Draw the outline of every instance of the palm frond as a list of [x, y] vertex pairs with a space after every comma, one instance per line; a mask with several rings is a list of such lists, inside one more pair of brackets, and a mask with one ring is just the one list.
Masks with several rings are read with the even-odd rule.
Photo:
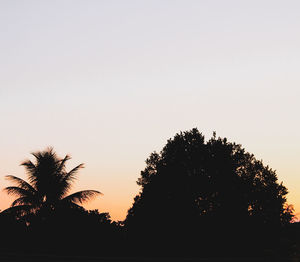
[[62, 200], [62, 201], [78, 203], [82, 204], [82, 203], [87, 201], [90, 200], [98, 195], [102, 195], [102, 193], [98, 191], [94, 190], [86, 190], [82, 191], [79, 191], [68, 196], [63, 199]]
[[31, 154], [35, 157], [37, 161], [39, 161], [44, 158], [48, 156], [48, 157], [55, 158], [56, 158], [56, 153], [54, 151], [53, 147], [47, 147], [46, 150], [42, 151], [32, 152]]
[[65, 174], [64, 179], [66, 181], [74, 181], [72, 180], [76, 179], [77, 171], [78, 173], [79, 169], [84, 168], [84, 164], [82, 163], [80, 164], [71, 170], [67, 173]]
[[57, 206], [57, 207], [61, 209], [61, 208], [64, 209], [68, 208], [75, 209], [82, 209], [83, 207], [71, 201], [62, 200], [64, 201], [60, 201]]
[[29, 196], [33, 195], [32, 194], [31, 192], [22, 188], [13, 186], [8, 187], [4, 188], [4, 192], [5, 191], [10, 195], [14, 195], [22, 197]]
[[6, 179], [16, 183], [18, 187], [23, 188], [25, 190], [31, 191], [33, 193], [37, 192], [36, 191], [29, 183], [22, 179], [15, 176], [9, 175], [8, 176], [7, 174]]
[[58, 163], [59, 164], [57, 170], [59, 172], [65, 171], [64, 170], [66, 161], [70, 160], [72, 158], [68, 155], [67, 154], [64, 158], [59, 160]]
[[15, 216], [20, 216], [25, 215], [29, 213], [34, 211], [35, 207], [34, 207], [30, 205], [19, 205], [17, 206], [13, 206], [6, 209], [1, 212], [1, 213], [6, 214], [11, 214]]
[[17, 199], [13, 201], [14, 202], [10, 205], [13, 207], [13, 206], [22, 205], [28, 205], [35, 206], [33, 205], [37, 206], [38, 204], [38, 199], [33, 197], [34, 196], [25, 196], [23, 197], [17, 198]]
[[29, 160], [26, 160], [22, 162], [21, 165], [22, 166], [24, 166], [26, 170], [26, 172], [30, 174], [34, 172], [36, 170], [36, 166], [33, 162]]
[[72, 183], [76, 178], [77, 172], [78, 174], [79, 169], [84, 167], [84, 164], [82, 163], [63, 175], [62, 175], [61, 179], [59, 183], [61, 186], [63, 190], [61, 190], [62, 195], [61, 196], [65, 195], [71, 188], [72, 184]]
[[35, 160], [38, 160], [42, 158], [42, 152], [38, 151], [40, 152], [34, 152], [30, 153], [37, 159]]

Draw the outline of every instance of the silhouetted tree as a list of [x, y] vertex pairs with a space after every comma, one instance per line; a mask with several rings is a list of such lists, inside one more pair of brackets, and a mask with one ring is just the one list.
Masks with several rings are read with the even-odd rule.
[[286, 203], [287, 190], [283, 183], [279, 183], [275, 171], [264, 165], [251, 154], [246, 152], [240, 145], [228, 142], [226, 138], [216, 138], [215, 133], [209, 141], [205, 142], [204, 136], [196, 129], [177, 134], [174, 138], [169, 140], [160, 153], [153, 152], [146, 161], [146, 166], [137, 182], [141, 189], [140, 193], [135, 197], [133, 205], [128, 211], [125, 223], [129, 236], [137, 240], [140, 249], [147, 248], [166, 250], [169, 246], [175, 253], [185, 247], [191, 252], [196, 252], [200, 247], [201, 252], [223, 249], [223, 253], [233, 248], [236, 253], [246, 245], [251, 244], [251, 248], [256, 248], [260, 245], [265, 245], [263, 236], [273, 234], [281, 226], [290, 222], [293, 216], [292, 210]]
[[63, 158], [59, 158], [52, 148], [49, 148], [44, 151], [33, 153], [32, 154], [35, 158], [35, 162], [28, 160], [24, 161], [21, 165], [25, 167], [29, 182], [15, 176], [9, 175], [5, 177], [17, 185], [15, 186], [9, 186], [4, 189], [8, 194], [17, 196], [18, 198], [11, 203], [11, 207], [3, 211], [3, 213], [11, 213], [18, 217], [26, 217], [27, 222], [34, 217], [44, 218], [59, 208], [61, 209], [68, 207], [79, 208], [79, 204], [89, 200], [95, 196], [101, 194], [99, 191], [93, 190], [86, 190], [67, 195], [69, 192], [79, 170], [84, 167], [82, 163], [69, 171], [66, 171], [66, 163], [70, 158], [69, 154]]
[[97, 210], [86, 210], [83, 208], [76, 207], [62, 208], [56, 209], [44, 222], [37, 218], [28, 228], [32, 239], [31, 244], [35, 243], [34, 245], [37, 250], [46, 252], [47, 253], [60, 253], [90, 255], [100, 254], [99, 253], [101, 249], [101, 256], [111, 253], [111, 250], [118, 241], [118, 229], [111, 220], [111, 219], [108, 213], [101, 213]]

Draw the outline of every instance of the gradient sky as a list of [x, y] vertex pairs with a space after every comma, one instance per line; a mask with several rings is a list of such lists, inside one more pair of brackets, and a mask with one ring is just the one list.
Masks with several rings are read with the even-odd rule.
[[[300, 124], [299, 120], [300, 104], [300, 1], [279, 1], [181, 0], [121, 1], [71, 0], [32, 1], [0, 0], [0, 117], [1, 121], [0, 154], [0, 190], [9, 184], [4, 179], [4, 175], [11, 174], [25, 178], [24, 169], [18, 165], [25, 159], [30, 157], [30, 152], [44, 149], [52, 145], [61, 157], [68, 153], [73, 157], [69, 164], [69, 168], [83, 162], [87, 166], [80, 173], [74, 190], [89, 189], [99, 190], [105, 194], [84, 207], [110, 213], [114, 220], [123, 220], [139, 188], [135, 182], [145, 165], [145, 160], [153, 150], [160, 151], [167, 140], [178, 132], [197, 127], [208, 139], [214, 130], [219, 135], [239, 144], [277, 171], [278, 177], [289, 189], [288, 201], [300, 212]], [[0, 209], [7, 208], [12, 199], [0, 192]]]

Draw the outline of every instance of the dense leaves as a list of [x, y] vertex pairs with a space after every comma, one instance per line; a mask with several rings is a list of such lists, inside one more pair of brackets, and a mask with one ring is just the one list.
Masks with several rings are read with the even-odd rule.
[[[243, 239], [252, 239], [254, 232], [264, 235], [268, 233], [263, 231], [269, 229], [273, 232], [282, 226], [289, 223], [293, 217], [292, 210], [286, 203], [287, 190], [283, 183], [279, 183], [275, 171], [265, 165], [251, 154], [246, 152], [240, 145], [228, 142], [226, 138], [218, 138], [214, 135], [211, 139], [206, 142], [204, 137], [196, 128], [190, 131], [177, 134], [174, 138], [169, 140], [160, 153], [153, 152], [146, 161], [146, 166], [137, 182], [141, 187], [141, 191], [135, 198], [133, 206], [129, 209], [125, 224], [133, 238], [145, 238], [152, 242], [156, 239], [162, 243], [172, 243], [173, 247], [178, 244], [182, 246], [188, 242], [190, 247], [194, 244], [205, 244], [209, 243], [214, 245], [219, 241], [223, 243], [227, 242], [236, 245]], [[199, 240], [198, 242], [192, 241], [192, 237]]]

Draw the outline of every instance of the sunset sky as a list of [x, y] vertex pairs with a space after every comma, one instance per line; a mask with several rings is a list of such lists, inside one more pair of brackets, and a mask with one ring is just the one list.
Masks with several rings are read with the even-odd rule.
[[86, 208], [107, 212], [116, 220], [123, 220], [139, 188], [135, 183], [145, 165], [145, 160], [154, 150], [160, 151], [168, 139], [180, 131], [189, 130], [196, 126], [209, 140], [214, 130], [219, 135], [239, 144], [276, 171], [279, 179], [289, 190], [288, 201], [295, 206], [296, 213], [300, 212], [300, 51], [300, 1], [253, 0], [249, 1], [213, 0], [148, 0], [142, 1], [118, 0], [65, 0], [33, 1], [1, 0], [0, 5], [0, 117], [1, 121], [0, 154], [0, 210], [7, 208], [12, 200], [1, 190], [9, 184], [3, 177], [8, 174], [26, 178], [21, 162], [28, 158], [32, 159], [30, 153], [52, 146], [62, 158], [66, 153], [72, 156], [68, 169], [85, 162], [85, 169], [81, 170], [74, 190], [93, 189], [101, 191], [104, 195], [89, 203]]

